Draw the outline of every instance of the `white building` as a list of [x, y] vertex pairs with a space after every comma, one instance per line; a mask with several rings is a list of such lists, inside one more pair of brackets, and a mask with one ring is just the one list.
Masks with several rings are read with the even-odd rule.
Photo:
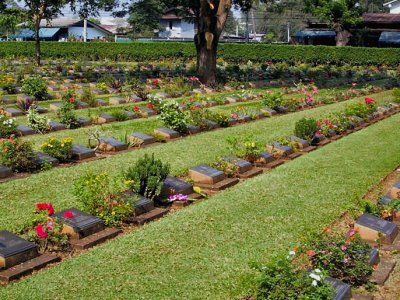
[[160, 38], [185, 39], [193, 39], [197, 31], [196, 25], [193, 19], [188, 19], [177, 15], [175, 7], [167, 11], [160, 19], [160, 24], [161, 28], [162, 28], [158, 34]]
[[384, 4], [384, 6], [389, 8], [390, 10], [390, 14], [400, 14], [400, 0], [392, 0], [394, 1], [390, 1]]

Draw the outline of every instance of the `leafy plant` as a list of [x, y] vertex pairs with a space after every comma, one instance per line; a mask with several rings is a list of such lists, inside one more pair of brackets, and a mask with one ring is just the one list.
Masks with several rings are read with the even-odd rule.
[[63, 123], [66, 127], [67, 128], [72, 129], [80, 127], [80, 124], [75, 112], [75, 96], [74, 92], [71, 90], [62, 96], [62, 104], [60, 108], [57, 112], [57, 114], [60, 119], [61, 123]]
[[83, 88], [83, 93], [80, 97], [80, 100], [86, 103], [91, 107], [95, 107], [96, 105], [95, 97], [92, 92], [90, 88], [85, 88], [84, 90]]
[[306, 140], [311, 140], [318, 129], [317, 122], [315, 119], [311, 118], [307, 119], [308, 118], [303, 118], [298, 121], [297, 121], [295, 125], [295, 129], [294, 133], [296, 136]]
[[28, 125], [38, 133], [43, 134], [49, 131], [49, 125], [48, 125], [50, 121], [46, 116], [41, 116], [38, 112], [36, 108], [32, 106], [32, 107], [29, 108], [27, 117]]
[[43, 143], [41, 146], [41, 150], [47, 154], [51, 156], [56, 158], [61, 161], [66, 161], [70, 160], [72, 156], [72, 152], [73, 140], [72, 138], [64, 138], [61, 140], [55, 139], [57, 138], [52, 137], [47, 140], [47, 142]]
[[111, 116], [113, 116], [118, 121], [125, 121], [129, 119], [128, 115], [124, 112], [120, 110], [118, 111], [113, 111], [111, 112]]
[[37, 76], [31, 76], [23, 81], [22, 90], [22, 92], [33, 97], [37, 100], [42, 100], [46, 98], [47, 92], [47, 85], [45, 81], [41, 78]]
[[167, 127], [182, 133], [186, 131], [187, 129], [187, 118], [186, 114], [179, 109], [179, 104], [175, 101], [165, 101], [160, 107], [160, 118], [164, 123]]
[[2, 89], [8, 93], [8, 94], [12, 94], [15, 93], [16, 85], [16, 81], [14, 77], [10, 75], [0, 75], [0, 89]]
[[36, 166], [33, 160], [34, 154], [31, 142], [19, 139], [2, 139], [0, 142], [0, 165], [6, 166], [10, 168], [15, 171], [30, 171], [36, 168]]
[[258, 157], [262, 150], [261, 146], [256, 142], [255, 142], [251, 136], [246, 137], [242, 139], [240, 139], [235, 136], [231, 136], [233, 137], [228, 137], [226, 140], [229, 145], [229, 149], [232, 153], [234, 155], [238, 157], [240, 157], [251, 162], [254, 162]]
[[267, 93], [263, 95], [262, 101], [263, 105], [264, 105], [270, 108], [274, 108], [282, 105], [284, 101], [283, 94], [280, 92], [275, 92], [268, 91]]
[[223, 158], [219, 158], [218, 161], [215, 162], [211, 165], [215, 168], [225, 173], [225, 174], [228, 178], [237, 177], [239, 174], [239, 168], [234, 163], [234, 161], [227, 161], [227, 160]]
[[15, 119], [13, 118], [9, 118], [4, 115], [0, 115], [0, 138], [8, 138], [12, 135], [16, 133], [16, 128]]
[[155, 159], [154, 154], [150, 156], [145, 153], [145, 156], [136, 161], [136, 163], [127, 170], [125, 174], [125, 179], [133, 181], [132, 189], [139, 194], [149, 199], [153, 200], [159, 196], [163, 183], [170, 171], [170, 167], [169, 164], [163, 163], [160, 159]]
[[104, 220], [104, 221], [107, 226], [119, 226], [124, 219], [133, 213], [133, 205], [117, 192], [121, 189], [121, 185], [117, 181], [112, 181], [107, 173], [102, 173], [97, 175], [91, 172], [88, 172], [73, 182], [73, 194], [76, 198], [81, 209]]

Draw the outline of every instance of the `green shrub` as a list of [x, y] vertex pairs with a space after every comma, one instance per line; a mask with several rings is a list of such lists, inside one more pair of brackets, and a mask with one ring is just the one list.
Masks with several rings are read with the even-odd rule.
[[16, 85], [16, 81], [13, 76], [7, 75], [0, 75], [0, 89], [2, 89], [8, 93], [8, 94], [12, 94], [15, 93]]
[[356, 116], [361, 118], [365, 118], [369, 115], [373, 113], [375, 111], [375, 107], [367, 105], [367, 104], [360, 102], [356, 103], [348, 104], [345, 109], [345, 114], [348, 116]]
[[160, 107], [160, 114], [159, 118], [164, 122], [165, 126], [169, 128], [177, 131], [182, 133], [186, 131], [187, 129], [187, 118], [186, 114], [179, 109], [179, 104], [175, 101], [164, 101]]
[[47, 92], [47, 85], [45, 81], [41, 78], [37, 76], [31, 76], [23, 81], [22, 90], [22, 92], [33, 97], [37, 100], [42, 100], [46, 98]]
[[83, 94], [80, 96], [80, 100], [83, 102], [85, 102], [91, 107], [95, 107], [96, 105], [95, 97], [92, 92], [90, 88], [86, 88], [83, 90]]
[[27, 120], [28, 121], [28, 125], [38, 133], [43, 134], [49, 131], [49, 125], [48, 125], [50, 121], [46, 116], [42, 116], [38, 113], [37, 109], [33, 106], [31, 106], [28, 111]]
[[118, 111], [113, 111], [111, 112], [111, 116], [113, 116], [118, 121], [125, 121], [129, 119], [128, 115], [124, 112], [120, 110]]
[[227, 127], [231, 124], [229, 123], [230, 119], [231, 119], [229, 114], [225, 112], [213, 112], [209, 111], [208, 119], [217, 123], [218, 123], [219, 126], [223, 127]]
[[323, 299], [328, 300], [332, 298], [334, 291], [332, 287], [328, 283], [323, 280], [324, 277], [320, 270], [315, 270], [311, 273], [304, 269], [298, 269], [287, 259], [282, 258], [278, 259], [275, 259], [265, 267], [259, 268], [261, 275], [257, 289], [254, 295], [254, 299], [261, 300], [311, 299]]
[[30, 171], [36, 168], [36, 165], [33, 160], [34, 154], [32, 146], [30, 142], [24, 140], [16, 139], [4, 139], [0, 141], [0, 165], [6, 166], [10, 168], [14, 171]]
[[77, 116], [75, 112], [75, 96], [74, 91], [70, 90], [62, 96], [62, 104], [60, 108], [57, 112], [58, 117], [60, 118], [60, 122], [64, 124], [68, 129], [74, 129], [80, 127], [80, 124], [78, 120]]
[[170, 168], [169, 164], [163, 163], [160, 159], [155, 159], [154, 154], [150, 156], [146, 154], [145, 156], [136, 161], [134, 165], [129, 168], [125, 174], [125, 179], [131, 181], [132, 181], [132, 189], [139, 194], [149, 199], [153, 200], [159, 196], [164, 181], [170, 172]]
[[298, 121], [297, 121], [295, 125], [295, 129], [294, 133], [296, 136], [306, 140], [311, 140], [318, 129], [317, 122], [315, 119], [311, 118], [307, 119], [308, 118], [303, 118]]
[[73, 194], [76, 198], [81, 209], [104, 220], [105, 224], [108, 226], [119, 226], [124, 219], [133, 213], [133, 205], [118, 193], [121, 187], [116, 181], [112, 181], [107, 173], [103, 173], [96, 175], [91, 172], [88, 172], [73, 182]]
[[12, 135], [16, 133], [16, 128], [15, 119], [13, 118], [9, 118], [3, 115], [0, 115], [0, 138], [8, 138]]
[[228, 137], [226, 140], [229, 145], [229, 149], [233, 155], [242, 158], [251, 162], [254, 162], [262, 151], [262, 147], [250, 137], [246, 137], [242, 139], [237, 138], [239, 137], [233, 136], [235, 137]]
[[66, 161], [70, 160], [72, 156], [72, 152], [73, 140], [72, 138], [64, 138], [61, 140], [55, 139], [57, 138], [51, 137], [53, 138], [49, 138], [46, 142], [41, 145], [41, 150], [45, 153], [61, 161]]
[[283, 95], [281, 92], [274, 92], [268, 91], [267, 93], [263, 95], [262, 101], [263, 105], [264, 105], [270, 108], [274, 108], [278, 106], [281, 106], [283, 103], [284, 102]]

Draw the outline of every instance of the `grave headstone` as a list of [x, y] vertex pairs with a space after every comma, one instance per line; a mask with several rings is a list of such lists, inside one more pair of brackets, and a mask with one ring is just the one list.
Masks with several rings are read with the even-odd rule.
[[335, 290], [334, 294], [331, 299], [334, 300], [350, 300], [352, 299], [352, 295], [351, 286], [339, 280], [332, 278], [329, 277], [324, 279], [327, 282], [332, 286]]
[[273, 109], [267, 107], [265, 108], [261, 108], [260, 111], [265, 115], [269, 117], [270, 117], [277, 114], [277, 112]]
[[138, 116], [133, 112], [124, 110], [125, 111], [121, 111], [129, 118], [127, 119], [134, 119]]
[[291, 147], [284, 145], [282, 145], [277, 142], [273, 142], [272, 144], [266, 146], [267, 150], [267, 151], [273, 154], [276, 154], [280, 156], [287, 156], [294, 153], [293, 149]]
[[229, 96], [225, 98], [229, 103], [234, 103], [241, 102], [241, 99], [239, 97], [235, 96]]
[[1, 98], [0, 99], [0, 103], [7, 104], [13, 104], [17, 101], [16, 100], [5, 97]]
[[23, 125], [18, 125], [16, 128], [17, 135], [18, 134], [22, 136], [25, 136], [35, 134], [35, 130], [27, 126]]
[[116, 121], [116, 118], [110, 115], [105, 113], [101, 113], [99, 117], [97, 118], [97, 122], [98, 124], [102, 124], [114, 122]]
[[35, 156], [33, 157], [33, 161], [34, 161], [36, 165], [41, 167], [45, 165], [45, 164], [49, 164], [54, 167], [58, 165], [59, 165], [59, 161], [57, 159], [42, 152], [35, 153]]
[[374, 248], [370, 251], [368, 259], [368, 264], [372, 266], [377, 265], [379, 262], [380, 261], [379, 250], [375, 248]]
[[154, 133], [162, 136], [168, 139], [172, 139], [177, 138], [180, 136], [179, 132], [176, 131], [168, 128], [156, 128], [155, 130], [154, 128]]
[[244, 173], [252, 169], [252, 164], [246, 160], [240, 159], [232, 155], [228, 155], [230, 156], [226, 156], [223, 158], [226, 162], [235, 166], [238, 168], [239, 173]]
[[378, 204], [383, 205], [389, 205], [393, 199], [392, 198], [387, 196], [385, 196], [381, 197], [378, 201]]
[[0, 165], [0, 179], [5, 179], [3, 178], [11, 177], [13, 174], [12, 170], [9, 168], [5, 166]]
[[[71, 209], [64, 210], [57, 213], [55, 215], [63, 224], [63, 232], [70, 236], [74, 239], [79, 239], [83, 238], [100, 231], [104, 228], [104, 224], [102, 220], [98, 218], [74, 208], [69, 208]], [[65, 217], [65, 212], [72, 212], [73, 216], [70, 218]]]
[[110, 105], [116, 105], [123, 104], [127, 102], [125, 98], [119, 97], [110, 97], [109, 102]]
[[96, 106], [105, 106], [109, 105], [108, 102], [102, 99], [96, 99], [95, 102]]
[[81, 101], [75, 101], [75, 107], [78, 109], [82, 109], [89, 108], [89, 104], [85, 102]]
[[300, 138], [296, 136], [289, 136], [289, 139], [295, 142], [296, 142], [300, 149], [303, 149], [309, 147], [310, 145], [308, 141]]
[[34, 100], [34, 98], [28, 95], [18, 95], [17, 98], [18, 101], [21, 101], [26, 103], [27, 102], [33, 102]]
[[198, 166], [190, 169], [189, 172], [189, 176], [194, 182], [208, 184], [214, 184], [225, 179], [225, 174], [221, 171], [206, 165], [200, 165]]
[[186, 132], [190, 134], [195, 134], [201, 132], [201, 131], [200, 127], [193, 125], [188, 125], [187, 128]]
[[164, 92], [159, 92], [155, 94], [155, 97], [163, 99], [170, 98], [172, 97], [168, 94]]
[[152, 144], [150, 143], [155, 143], [156, 139], [152, 136], [141, 132], [133, 132], [129, 137], [129, 141], [134, 144], [143, 145]]
[[38, 256], [37, 246], [33, 243], [23, 239], [16, 235], [10, 232], [4, 230], [0, 232], [0, 269], [2, 268], [6, 269], [14, 266]]
[[217, 105], [218, 103], [216, 101], [210, 100], [205, 100], [204, 102], [203, 100], [203, 105], [208, 107], [212, 107]]
[[193, 193], [193, 185], [190, 184], [184, 181], [177, 178], [171, 176], [167, 176], [166, 180], [165, 180], [161, 191], [161, 195], [164, 196], [168, 196], [166, 197], [176, 194], [181, 194], [188, 195], [192, 193]]
[[265, 116], [262, 112], [256, 111], [250, 111], [250, 115], [253, 115], [256, 119], [260, 119], [265, 117]]
[[396, 237], [398, 233], [398, 229], [397, 225], [393, 223], [374, 216], [366, 213], [359, 217], [355, 224], [355, 229], [359, 230], [359, 233], [362, 238], [369, 241], [374, 242], [381, 237], [384, 243], [392, 243]]
[[65, 125], [59, 122], [55, 121], [50, 121], [48, 125], [49, 125], [51, 131], [58, 131], [66, 129]]
[[77, 160], [81, 160], [91, 158], [96, 156], [94, 150], [78, 144], [76, 144], [72, 146], [72, 158]]
[[83, 127], [91, 125], [91, 123], [92, 123], [90, 119], [82, 117], [78, 117], [78, 120], [80, 127]]
[[275, 161], [275, 157], [270, 153], [266, 152], [263, 152], [259, 154], [259, 159], [258, 157], [257, 162], [265, 164], [271, 163], [271, 162]]
[[129, 96], [128, 101], [129, 102], [141, 102], [142, 100], [141, 98], [134, 94], [133, 94]]
[[248, 115], [241, 113], [237, 113], [237, 120], [240, 122], [247, 122], [251, 121], [251, 117]]
[[48, 109], [44, 108], [40, 106], [37, 106], [36, 108], [38, 113], [41, 114], [43, 114], [48, 112]]
[[113, 138], [104, 138], [100, 140], [99, 150], [106, 152], [111, 152], [122, 151], [128, 149], [128, 144], [125, 143], [117, 140]]
[[204, 119], [203, 122], [205, 126], [209, 129], [214, 129], [219, 128], [219, 124], [216, 122], [206, 119]]
[[58, 102], [53, 102], [55, 103], [51, 103], [49, 107], [50, 109], [51, 110], [56, 111], [60, 109], [62, 105], [62, 103]]
[[25, 113], [21, 110], [20, 109], [7, 107], [7, 108], [4, 109], [4, 115], [8, 116], [9, 117], [14, 117], [23, 116], [24, 114]]
[[155, 206], [153, 201], [147, 198], [141, 196], [134, 202], [134, 206], [135, 214], [138, 215], [144, 214], [154, 210]]
[[287, 108], [283, 106], [278, 106], [274, 107], [274, 110], [279, 113], [283, 114], [288, 112], [289, 111], [288, 108]]
[[145, 107], [140, 109], [140, 114], [145, 117], [153, 116], [156, 115], [156, 112], [152, 109]]

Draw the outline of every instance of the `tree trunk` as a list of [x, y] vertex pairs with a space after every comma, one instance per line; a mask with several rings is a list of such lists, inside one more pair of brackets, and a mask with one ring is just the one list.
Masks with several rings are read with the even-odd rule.
[[217, 81], [216, 72], [217, 49], [220, 36], [223, 30], [232, 4], [232, 0], [200, 0], [200, 9], [197, 15], [197, 19], [198, 31], [194, 38], [197, 54], [197, 72], [199, 78], [203, 84], [212, 84]]
[[349, 31], [345, 29], [341, 29], [341, 30], [336, 31], [336, 46], [346, 46], [350, 40], [351, 34]]
[[34, 30], [35, 34], [35, 57], [37, 66], [41, 66], [41, 57], [40, 40], [39, 32], [40, 28], [40, 18], [37, 18], [35, 21], [35, 26]]

